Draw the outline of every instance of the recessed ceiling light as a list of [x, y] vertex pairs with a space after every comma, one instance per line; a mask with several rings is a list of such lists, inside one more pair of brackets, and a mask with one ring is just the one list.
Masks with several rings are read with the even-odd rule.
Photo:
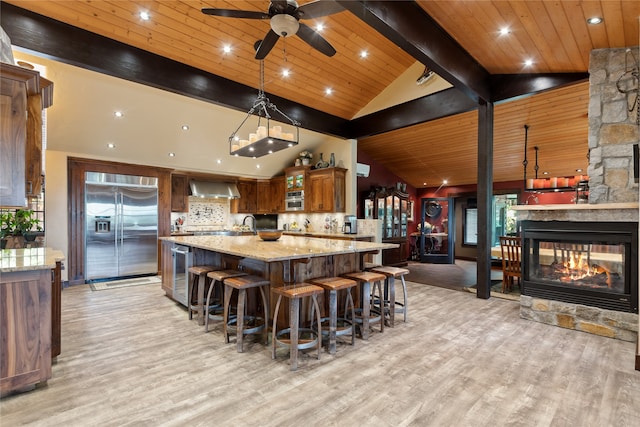
[[578, 168], [577, 170], [576, 168], [576, 172], [581, 172], [584, 170], [582, 168]]
[[325, 94], [327, 95], [331, 95], [333, 91], [332, 90], [331, 88], [326, 88], [325, 90]]
[[116, 147], [117, 146], [113, 143], [108, 143], [107, 146], [109, 149], [112, 149]]
[[587, 19], [587, 23], [591, 25], [595, 25], [599, 24], [603, 22], [603, 18], [601, 17], [592, 17]]
[[114, 116], [119, 118], [124, 116], [122, 115], [124, 115], [122, 111], [115, 111], [114, 114]]
[[441, 182], [445, 185], [448, 183], [448, 179], [447, 181], [446, 179]]
[[222, 160], [221, 159], [217, 159], [216, 163], [219, 164], [223, 163], [222, 162]]
[[284, 77], [288, 77], [290, 75], [290, 71], [287, 69], [283, 69], [282, 72], [282, 76]]
[[543, 175], [549, 175], [549, 173], [550, 172], [547, 171], [543, 172]]
[[362, 50], [360, 54], [361, 59], [362, 58], [366, 58], [368, 56], [368, 52], [366, 50]]
[[142, 20], [146, 21], [150, 19], [150, 16], [148, 12], [144, 11], [142, 13], [141, 11], [139, 15]]
[[223, 52], [226, 53], [230, 53], [231, 51], [232, 50], [230, 45], [224, 45], [223, 48]]
[[504, 36], [510, 33], [510, 29], [508, 27], [504, 27], [499, 30], [500, 35]]
[[260, 164], [256, 164], [256, 168], [259, 169], [260, 169]]
[[185, 131], [189, 130], [189, 126], [185, 124], [186, 125], [182, 125], [181, 128], [184, 132]]
[[424, 181], [423, 186], [426, 186], [427, 184], [427, 182], [425, 182]]
[[525, 59], [524, 65], [527, 67], [529, 67], [533, 65], [533, 61], [531, 59], [527, 59], [526, 61]]
[[170, 157], [174, 157], [177, 155], [173, 152], [169, 152], [168, 155]]
[[322, 23], [318, 23], [315, 27], [316, 31], [323, 31], [324, 29], [324, 25]]

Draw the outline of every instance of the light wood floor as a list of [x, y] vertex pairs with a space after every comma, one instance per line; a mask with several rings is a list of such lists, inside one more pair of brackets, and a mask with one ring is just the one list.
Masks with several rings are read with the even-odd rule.
[[248, 426], [487, 426], [506, 425], [529, 426], [637, 426], [640, 419], [640, 372], [634, 370], [634, 344], [519, 319], [517, 303], [501, 299], [481, 300], [469, 293], [410, 283], [410, 323], [373, 333], [368, 343], [358, 339], [355, 348], [340, 344], [336, 357], [323, 353], [320, 362], [309, 356], [302, 356], [298, 372], [290, 372], [285, 354], [273, 362], [268, 348], [254, 341], [241, 355], [236, 352], [234, 344], [224, 345], [220, 327], [207, 334], [193, 321], [188, 321], [186, 311], [165, 297], [158, 284], [93, 292], [86, 286], [71, 287], [63, 291], [62, 353], [53, 368], [53, 377], [46, 386], [0, 400], [0, 425], [83, 426]]

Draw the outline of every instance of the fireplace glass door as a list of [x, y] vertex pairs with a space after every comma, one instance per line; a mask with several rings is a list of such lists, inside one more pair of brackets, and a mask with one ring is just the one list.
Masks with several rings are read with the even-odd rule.
[[599, 243], [584, 242], [556, 241], [544, 239], [535, 240], [535, 244], [530, 247], [529, 266], [529, 280], [560, 285], [571, 288], [588, 289], [616, 293], [625, 293], [625, 245], [621, 243], [597, 242]]

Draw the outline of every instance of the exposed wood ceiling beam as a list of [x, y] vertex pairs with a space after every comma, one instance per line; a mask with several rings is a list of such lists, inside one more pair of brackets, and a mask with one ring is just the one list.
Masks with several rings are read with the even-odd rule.
[[427, 66], [477, 103], [481, 100], [490, 101], [489, 73], [448, 34], [418, 5], [414, 2], [398, 1], [370, 1], [336, 0], [339, 4], [371, 26], [423, 64]]
[[589, 79], [589, 73], [550, 73], [548, 74], [509, 74], [491, 75], [491, 88], [492, 102], [497, 102], [506, 100], [524, 95], [536, 93], [551, 89], [559, 88], [564, 86], [581, 82]]
[[469, 111], [476, 109], [478, 105], [462, 92], [454, 88], [450, 88], [440, 92], [411, 101], [355, 119], [350, 122], [350, 133], [352, 138], [359, 138], [374, 135], [433, 120]]

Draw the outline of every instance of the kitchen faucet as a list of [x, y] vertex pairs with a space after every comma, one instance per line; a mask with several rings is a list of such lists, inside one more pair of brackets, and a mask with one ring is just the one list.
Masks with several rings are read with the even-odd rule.
[[256, 220], [254, 216], [250, 214], [251, 215], [248, 215], [243, 218], [242, 225], [244, 226], [247, 219], [250, 218], [253, 220], [252, 223], [252, 230], [253, 234], [257, 234], [256, 224]]

